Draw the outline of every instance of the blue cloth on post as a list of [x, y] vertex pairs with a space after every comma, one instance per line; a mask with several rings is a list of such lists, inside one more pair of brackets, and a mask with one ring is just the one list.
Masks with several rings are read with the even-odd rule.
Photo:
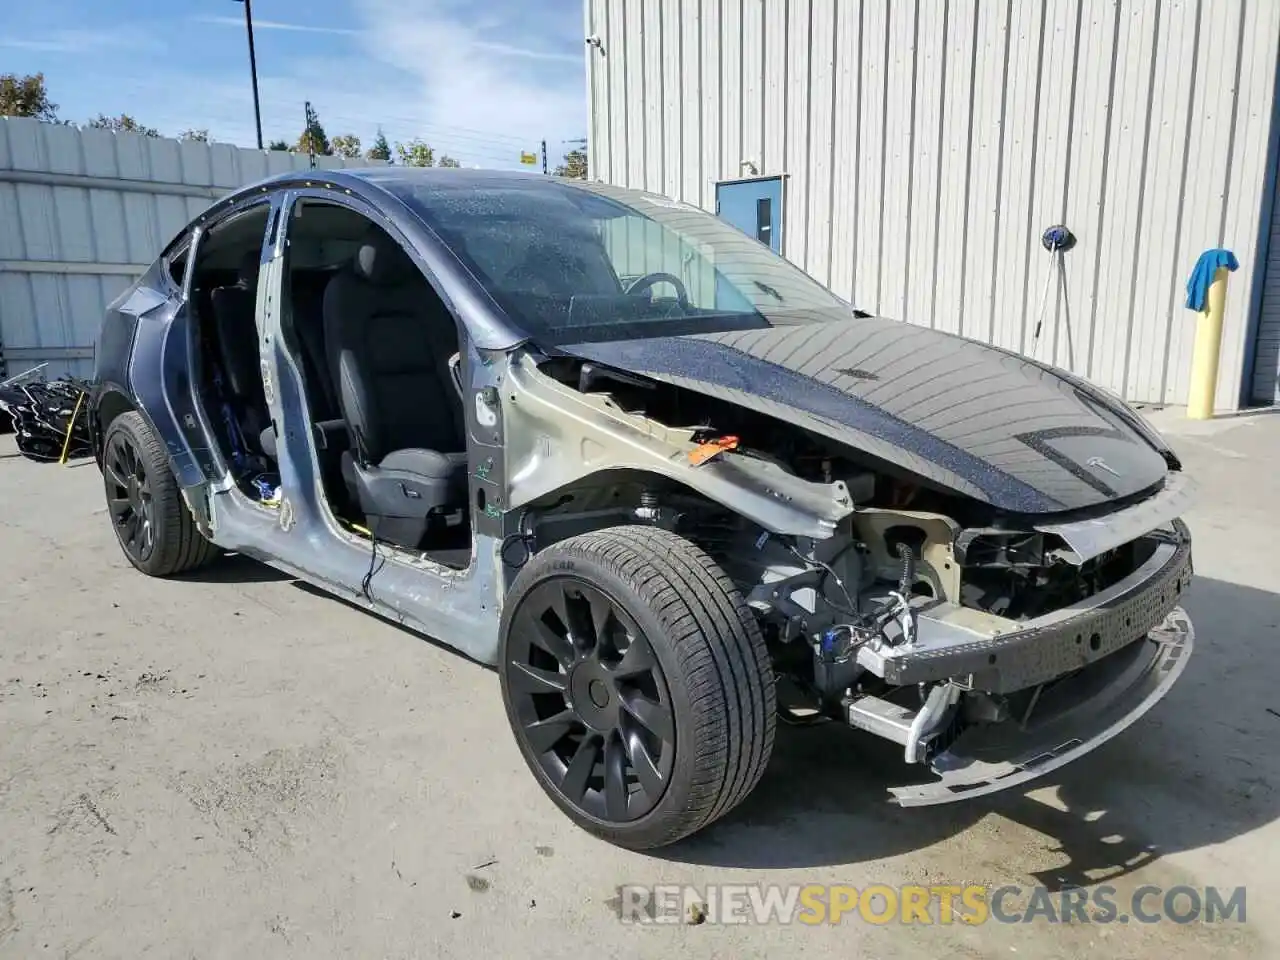
[[1208, 291], [1218, 268], [1225, 268], [1230, 271], [1235, 271], [1239, 266], [1237, 258], [1231, 251], [1224, 249], [1212, 249], [1204, 252], [1199, 258], [1187, 282], [1187, 308], [1199, 312], [1205, 309]]

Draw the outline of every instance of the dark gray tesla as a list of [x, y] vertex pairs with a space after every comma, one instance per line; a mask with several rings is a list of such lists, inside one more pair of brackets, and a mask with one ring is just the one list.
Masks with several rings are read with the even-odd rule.
[[906, 783], [890, 792], [901, 805], [943, 802], [1010, 787], [1080, 756], [1133, 722], [1171, 687], [1191, 653], [1192, 630], [1178, 603], [1191, 575], [1189, 534], [1179, 519], [1189, 492], [1176, 457], [1136, 413], [1085, 382], [1012, 353], [854, 310], [768, 249], [704, 212], [657, 196], [544, 176], [386, 168], [277, 177], [225, 197], [179, 234], [149, 270], [108, 309], [98, 348], [92, 422], [111, 520], [129, 561], [150, 576], [179, 574], [230, 550], [257, 558], [496, 666], [512, 731], [537, 781], [570, 818], [602, 838], [638, 849], [670, 843], [723, 816], [750, 792], [768, 765], [777, 715], [799, 723], [830, 717], [901, 746]]

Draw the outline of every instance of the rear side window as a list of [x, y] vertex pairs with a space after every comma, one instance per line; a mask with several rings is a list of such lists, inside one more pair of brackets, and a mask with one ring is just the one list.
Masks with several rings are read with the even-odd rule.
[[166, 267], [170, 278], [179, 290], [183, 283], [188, 256], [190, 249], [189, 240], [167, 258]]

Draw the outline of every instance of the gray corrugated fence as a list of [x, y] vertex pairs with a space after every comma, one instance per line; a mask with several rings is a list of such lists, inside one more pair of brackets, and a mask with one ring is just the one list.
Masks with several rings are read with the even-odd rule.
[[[105, 305], [130, 283], [183, 225], [225, 192], [265, 176], [308, 167], [307, 156], [246, 149], [227, 144], [181, 141], [51, 124], [20, 118], [0, 118], [0, 358], [0, 367], [12, 374], [46, 361], [48, 376], [90, 374], [95, 340]], [[318, 165], [326, 168], [350, 165], [338, 157], [317, 157]]]

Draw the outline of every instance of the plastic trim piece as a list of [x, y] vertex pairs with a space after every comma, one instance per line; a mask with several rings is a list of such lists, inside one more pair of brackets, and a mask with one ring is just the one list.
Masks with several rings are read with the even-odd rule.
[[1120, 510], [1072, 522], [1036, 524], [1034, 529], [1043, 533], [1055, 534], [1063, 539], [1075, 554], [1077, 563], [1082, 563], [1130, 541], [1186, 514], [1194, 498], [1195, 485], [1182, 473], [1170, 471], [1166, 476], [1164, 486], [1154, 495]]
[[1060, 694], [1071, 695], [1071, 686], [1092, 688], [1089, 696], [1071, 700], [1068, 706], [1026, 732], [1011, 720], [989, 728], [992, 737], [979, 727], [972, 736], [966, 732], [931, 762], [940, 779], [926, 784], [889, 788], [893, 799], [900, 806], [935, 805], [990, 794], [1025, 783], [1081, 757], [1124, 731], [1161, 700], [1181, 675], [1194, 648], [1194, 629], [1184, 610], [1176, 607], [1143, 641], [1117, 653], [1115, 663], [1101, 662], [1064, 682]]

